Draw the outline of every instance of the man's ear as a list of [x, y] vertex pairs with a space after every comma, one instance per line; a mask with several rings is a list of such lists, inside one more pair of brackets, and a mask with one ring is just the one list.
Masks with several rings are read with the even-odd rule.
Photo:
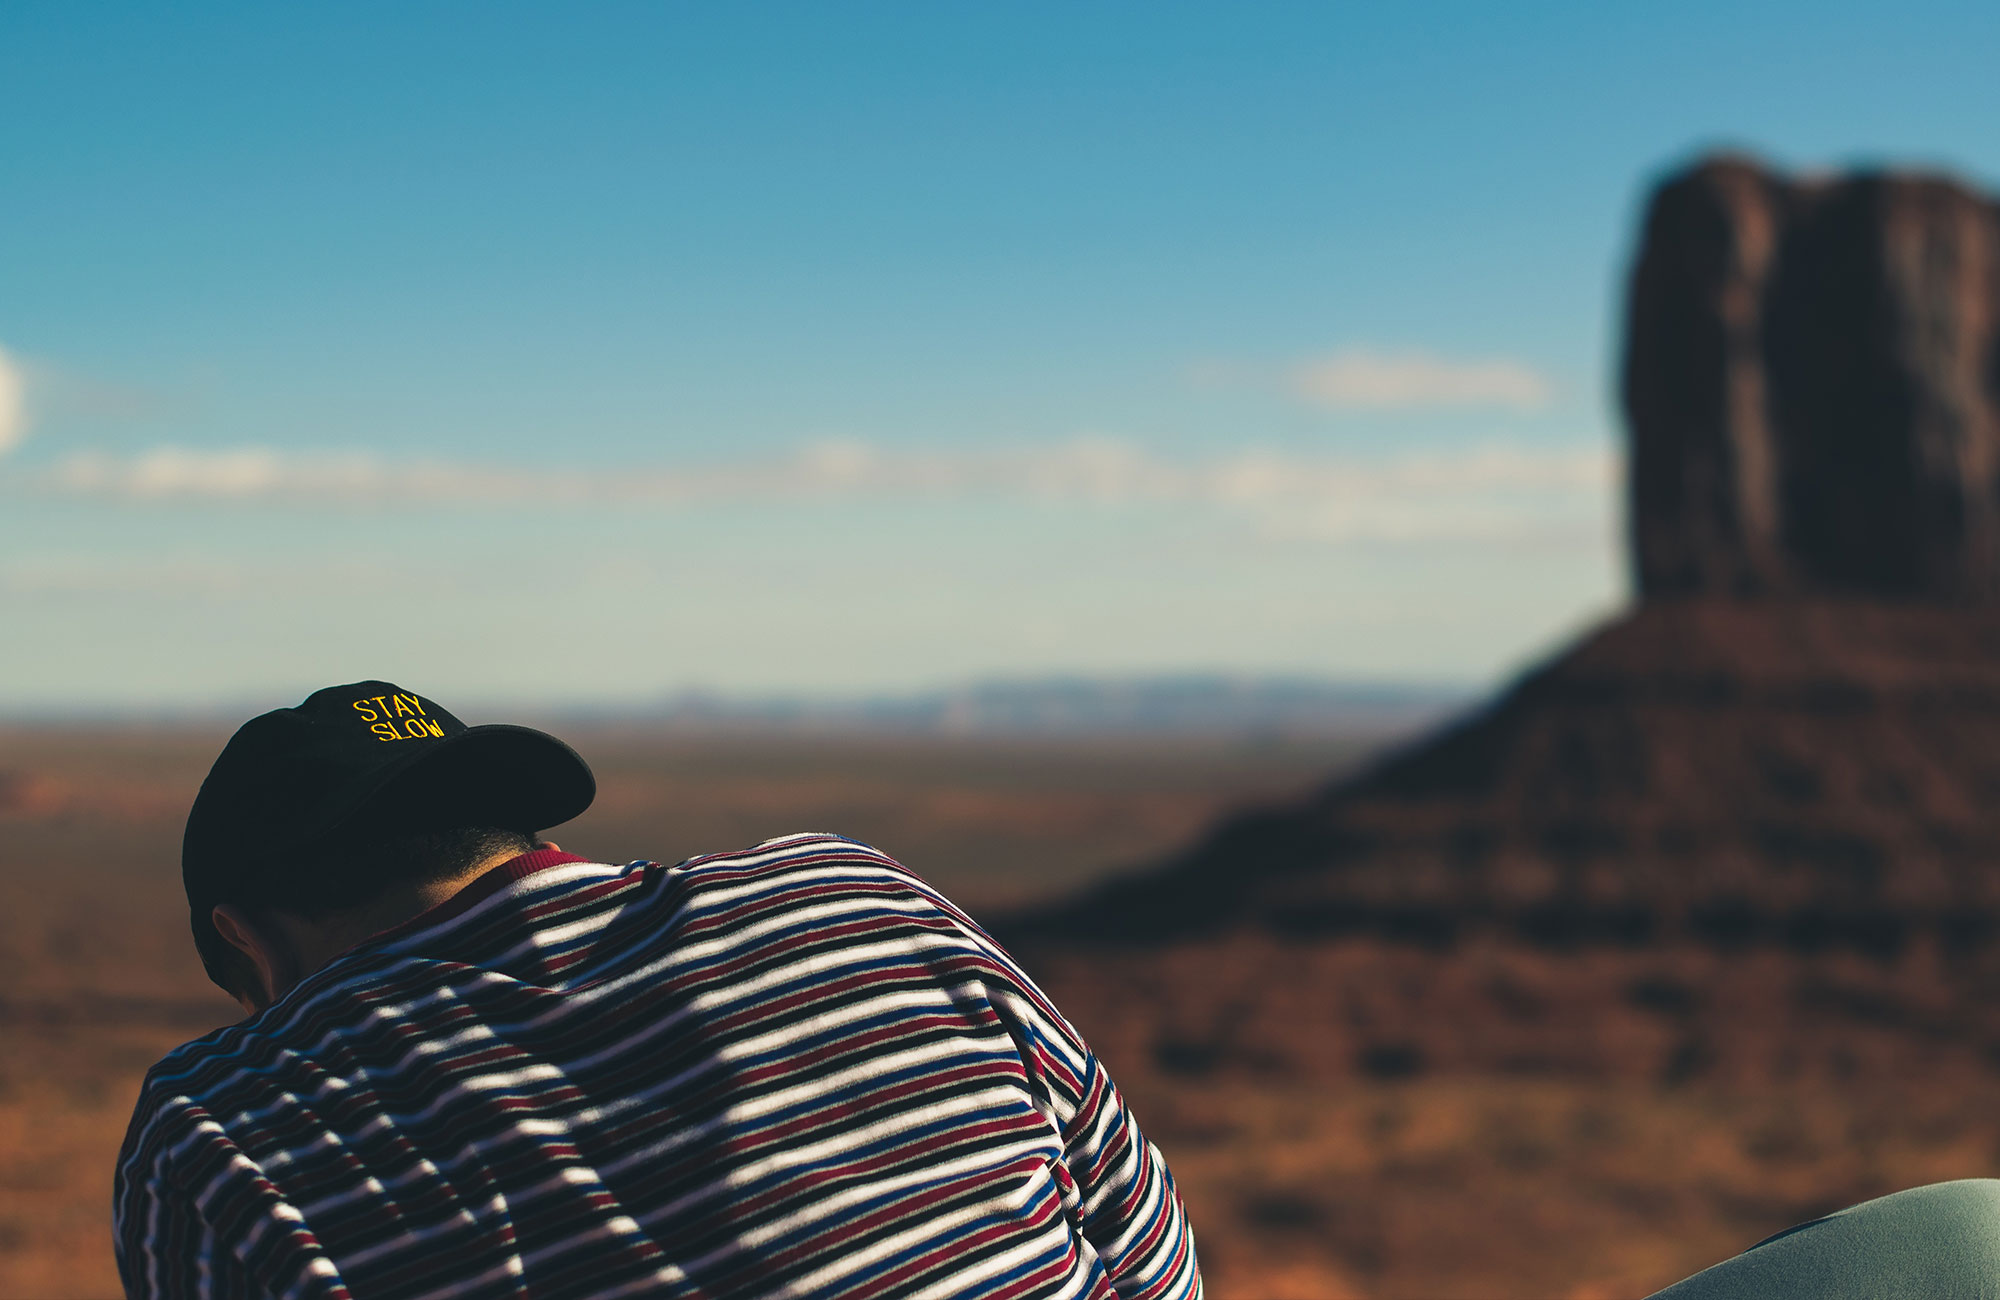
[[256, 987], [236, 992], [237, 999], [251, 1014], [262, 1010], [298, 981], [297, 963], [290, 946], [276, 927], [260, 923], [244, 910], [230, 904], [218, 904], [211, 912], [212, 924], [224, 940], [244, 954], [254, 972]]

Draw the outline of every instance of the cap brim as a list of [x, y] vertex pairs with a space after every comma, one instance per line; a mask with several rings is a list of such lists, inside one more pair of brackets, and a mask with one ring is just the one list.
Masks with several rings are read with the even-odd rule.
[[383, 771], [371, 789], [359, 796], [327, 831], [359, 829], [378, 819], [385, 827], [418, 824], [441, 826], [492, 826], [531, 832], [557, 826], [583, 813], [592, 803], [597, 786], [589, 766], [573, 748], [552, 735], [527, 727], [499, 724], [474, 727], [413, 753], [408, 761]]

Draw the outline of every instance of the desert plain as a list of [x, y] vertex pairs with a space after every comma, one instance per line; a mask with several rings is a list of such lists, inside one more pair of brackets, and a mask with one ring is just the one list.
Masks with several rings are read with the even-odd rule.
[[[1474, 937], [1445, 946], [1356, 935], [1335, 943], [1235, 931], [1152, 949], [1076, 935], [1023, 948], [1024, 961], [1095, 1045], [1177, 1174], [1215, 1296], [1264, 1298], [1638, 1296], [1799, 1220], [1895, 1187], [2000, 1168], [2000, 1071], [1962, 972], [1940, 977], [1952, 954], [1918, 942], [1890, 956], [1850, 951], [1737, 953], [1673, 944], [1567, 952]], [[0, 734], [0, 1296], [14, 1300], [90, 1300], [118, 1295], [107, 1217], [112, 1165], [143, 1071], [166, 1050], [240, 1014], [206, 982], [187, 941], [176, 854], [184, 810], [227, 728], [185, 725], [13, 727]], [[1172, 852], [1230, 809], [1296, 800], [1398, 738], [1372, 733], [1286, 739], [1213, 736], [1033, 739], [896, 735], [697, 734], [654, 726], [561, 725], [601, 774], [599, 805], [554, 837], [595, 858], [675, 860], [795, 830], [831, 829], [869, 840], [908, 861], [1005, 934], [1012, 918]]]

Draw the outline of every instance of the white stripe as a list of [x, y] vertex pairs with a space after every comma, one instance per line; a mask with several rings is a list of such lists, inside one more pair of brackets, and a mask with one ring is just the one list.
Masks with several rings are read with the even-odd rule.
[[[870, 1126], [801, 1147], [793, 1147], [732, 1168], [720, 1176], [688, 1192], [649, 1216], [678, 1212], [727, 1191], [761, 1180], [766, 1176], [847, 1152], [901, 1132], [906, 1132], [940, 1116], [981, 1109], [984, 1103], [998, 1100], [1010, 1094], [1008, 1089], [988, 1089], [928, 1108], [918, 1113], [903, 1113]], [[607, 1173], [618, 1171], [630, 1164], [629, 1158], [606, 1166]], [[978, 1160], [990, 1159], [989, 1153], [980, 1153]]]

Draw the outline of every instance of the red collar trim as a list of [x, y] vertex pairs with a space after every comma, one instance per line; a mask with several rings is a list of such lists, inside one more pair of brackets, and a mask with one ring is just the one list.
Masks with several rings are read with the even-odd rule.
[[552, 847], [524, 853], [493, 868], [478, 880], [483, 880], [490, 876], [503, 873], [507, 880], [518, 880], [540, 871], [558, 865], [589, 862], [587, 858]]

